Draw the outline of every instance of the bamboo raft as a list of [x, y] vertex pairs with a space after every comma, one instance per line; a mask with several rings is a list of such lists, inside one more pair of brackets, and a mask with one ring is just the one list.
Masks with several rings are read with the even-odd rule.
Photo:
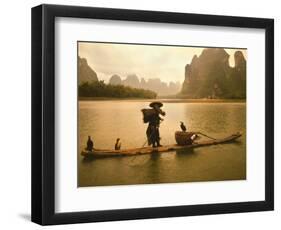
[[177, 145], [177, 144], [158, 147], [152, 148], [154, 147], [148, 147], [136, 148], [119, 150], [105, 149], [94, 149], [91, 151], [83, 151], [82, 150], [81, 155], [85, 157], [92, 157], [101, 158], [108, 157], [127, 156], [131, 156], [147, 154], [161, 153], [165, 152], [181, 150], [190, 149], [206, 146], [221, 144], [232, 142], [242, 136], [242, 135], [243, 134], [240, 132], [233, 134], [224, 138], [211, 140], [205, 140], [193, 142], [192, 144], [188, 145]]

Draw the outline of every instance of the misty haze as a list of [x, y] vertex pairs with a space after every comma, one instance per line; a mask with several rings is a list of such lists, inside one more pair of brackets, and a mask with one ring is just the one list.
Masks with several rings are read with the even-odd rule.
[[[106, 84], [128, 86], [132, 88], [139, 88], [153, 91], [159, 96], [164, 96], [181, 95], [183, 98], [185, 94], [188, 98], [203, 98], [212, 96], [226, 98], [245, 98], [241, 91], [245, 91], [246, 67], [246, 50], [215, 48], [189, 47], [141, 45], [123, 44], [102, 43], [78, 42], [79, 55], [78, 60], [79, 80], [79, 84], [88, 83], [95, 81], [102, 81]], [[241, 92], [236, 95], [232, 93], [237, 89], [236, 88]], [[193, 88], [198, 88], [196, 92], [189, 92]], [[242, 89], [237, 88], [242, 84]]]
[[238, 180], [246, 180], [246, 109], [247, 49], [231, 48], [212, 48], [163, 45], [126, 44], [79, 41], [77, 59], [78, 77], [78, 156], [77, 183], [79, 187], [90, 186], [102, 186], [144, 184]]

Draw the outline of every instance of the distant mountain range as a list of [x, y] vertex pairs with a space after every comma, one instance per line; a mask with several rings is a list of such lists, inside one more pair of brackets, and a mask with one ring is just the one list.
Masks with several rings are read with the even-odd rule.
[[[185, 65], [185, 75], [183, 84], [171, 82], [168, 84], [162, 81], [158, 78], [153, 78], [146, 80], [143, 78], [140, 79], [136, 74], [129, 74], [126, 78], [122, 80], [121, 77], [115, 74], [111, 76], [108, 85], [121, 85], [139, 89], [144, 89], [156, 92], [158, 96], [164, 96], [177, 95], [178, 97], [189, 98], [235, 98], [246, 99], [246, 60], [241, 51], [235, 51], [234, 56], [235, 65], [232, 68], [229, 64], [229, 54], [222, 48], [208, 48], [203, 50], [200, 56], [194, 55], [194, 56], [190, 64]], [[86, 82], [94, 82], [99, 80], [96, 73], [88, 64], [86, 59], [78, 57], [79, 66], [78, 70], [79, 78], [79, 85]]]
[[[171, 82], [168, 84], [164, 82], [162, 82], [159, 78], [155, 78], [149, 79], [147, 81], [143, 78], [139, 79], [136, 74], [129, 74], [123, 81], [119, 75], [113, 74], [109, 80], [109, 84], [114, 85], [120, 85], [129, 86], [133, 88], [144, 89], [150, 90], [156, 92], [158, 96], [159, 95], [174, 95], [180, 92], [181, 88], [181, 85], [178, 81], [177, 83]], [[95, 71], [89, 66], [86, 59], [78, 57], [78, 61], [79, 67], [78, 69], [79, 83], [80, 86], [82, 83], [88, 82], [90, 83], [99, 80], [97, 75]]]
[[116, 75], [114, 75], [110, 78], [109, 83], [109, 84], [116, 85], [122, 85], [129, 86], [133, 88], [139, 88], [151, 90], [155, 92], [159, 95], [174, 95], [180, 92], [181, 86], [181, 85], [178, 81], [177, 83], [171, 82], [168, 84], [164, 82], [163, 82], [158, 78], [152, 78], [147, 80], [147, 81], [143, 78], [139, 79], [137, 75], [133, 74], [131, 74], [126, 77], [126, 79], [122, 80], [120, 76]]
[[194, 55], [194, 56], [190, 64], [185, 65], [185, 78], [180, 95], [187, 98], [237, 98], [246, 99], [246, 61], [241, 51], [236, 51], [234, 54], [235, 67], [230, 67], [229, 62], [229, 54], [222, 48], [209, 48], [203, 50], [200, 56]]

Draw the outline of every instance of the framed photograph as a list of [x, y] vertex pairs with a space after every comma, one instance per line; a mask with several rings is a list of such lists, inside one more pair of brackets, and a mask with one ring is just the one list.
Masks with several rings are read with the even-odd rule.
[[42, 225], [170, 217], [274, 210], [274, 202], [274, 20], [269, 19], [117, 9], [50, 5], [40, 5], [32, 9], [32, 221]]

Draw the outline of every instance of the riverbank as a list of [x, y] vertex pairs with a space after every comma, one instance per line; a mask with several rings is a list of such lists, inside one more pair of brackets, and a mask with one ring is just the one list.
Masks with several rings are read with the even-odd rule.
[[175, 99], [159, 98], [154, 99], [150, 99], [130, 98], [119, 98], [99, 97], [79, 97], [79, 101], [152, 101], [150, 102], [156, 101], [160, 101], [164, 103], [246, 103], [246, 99]]

